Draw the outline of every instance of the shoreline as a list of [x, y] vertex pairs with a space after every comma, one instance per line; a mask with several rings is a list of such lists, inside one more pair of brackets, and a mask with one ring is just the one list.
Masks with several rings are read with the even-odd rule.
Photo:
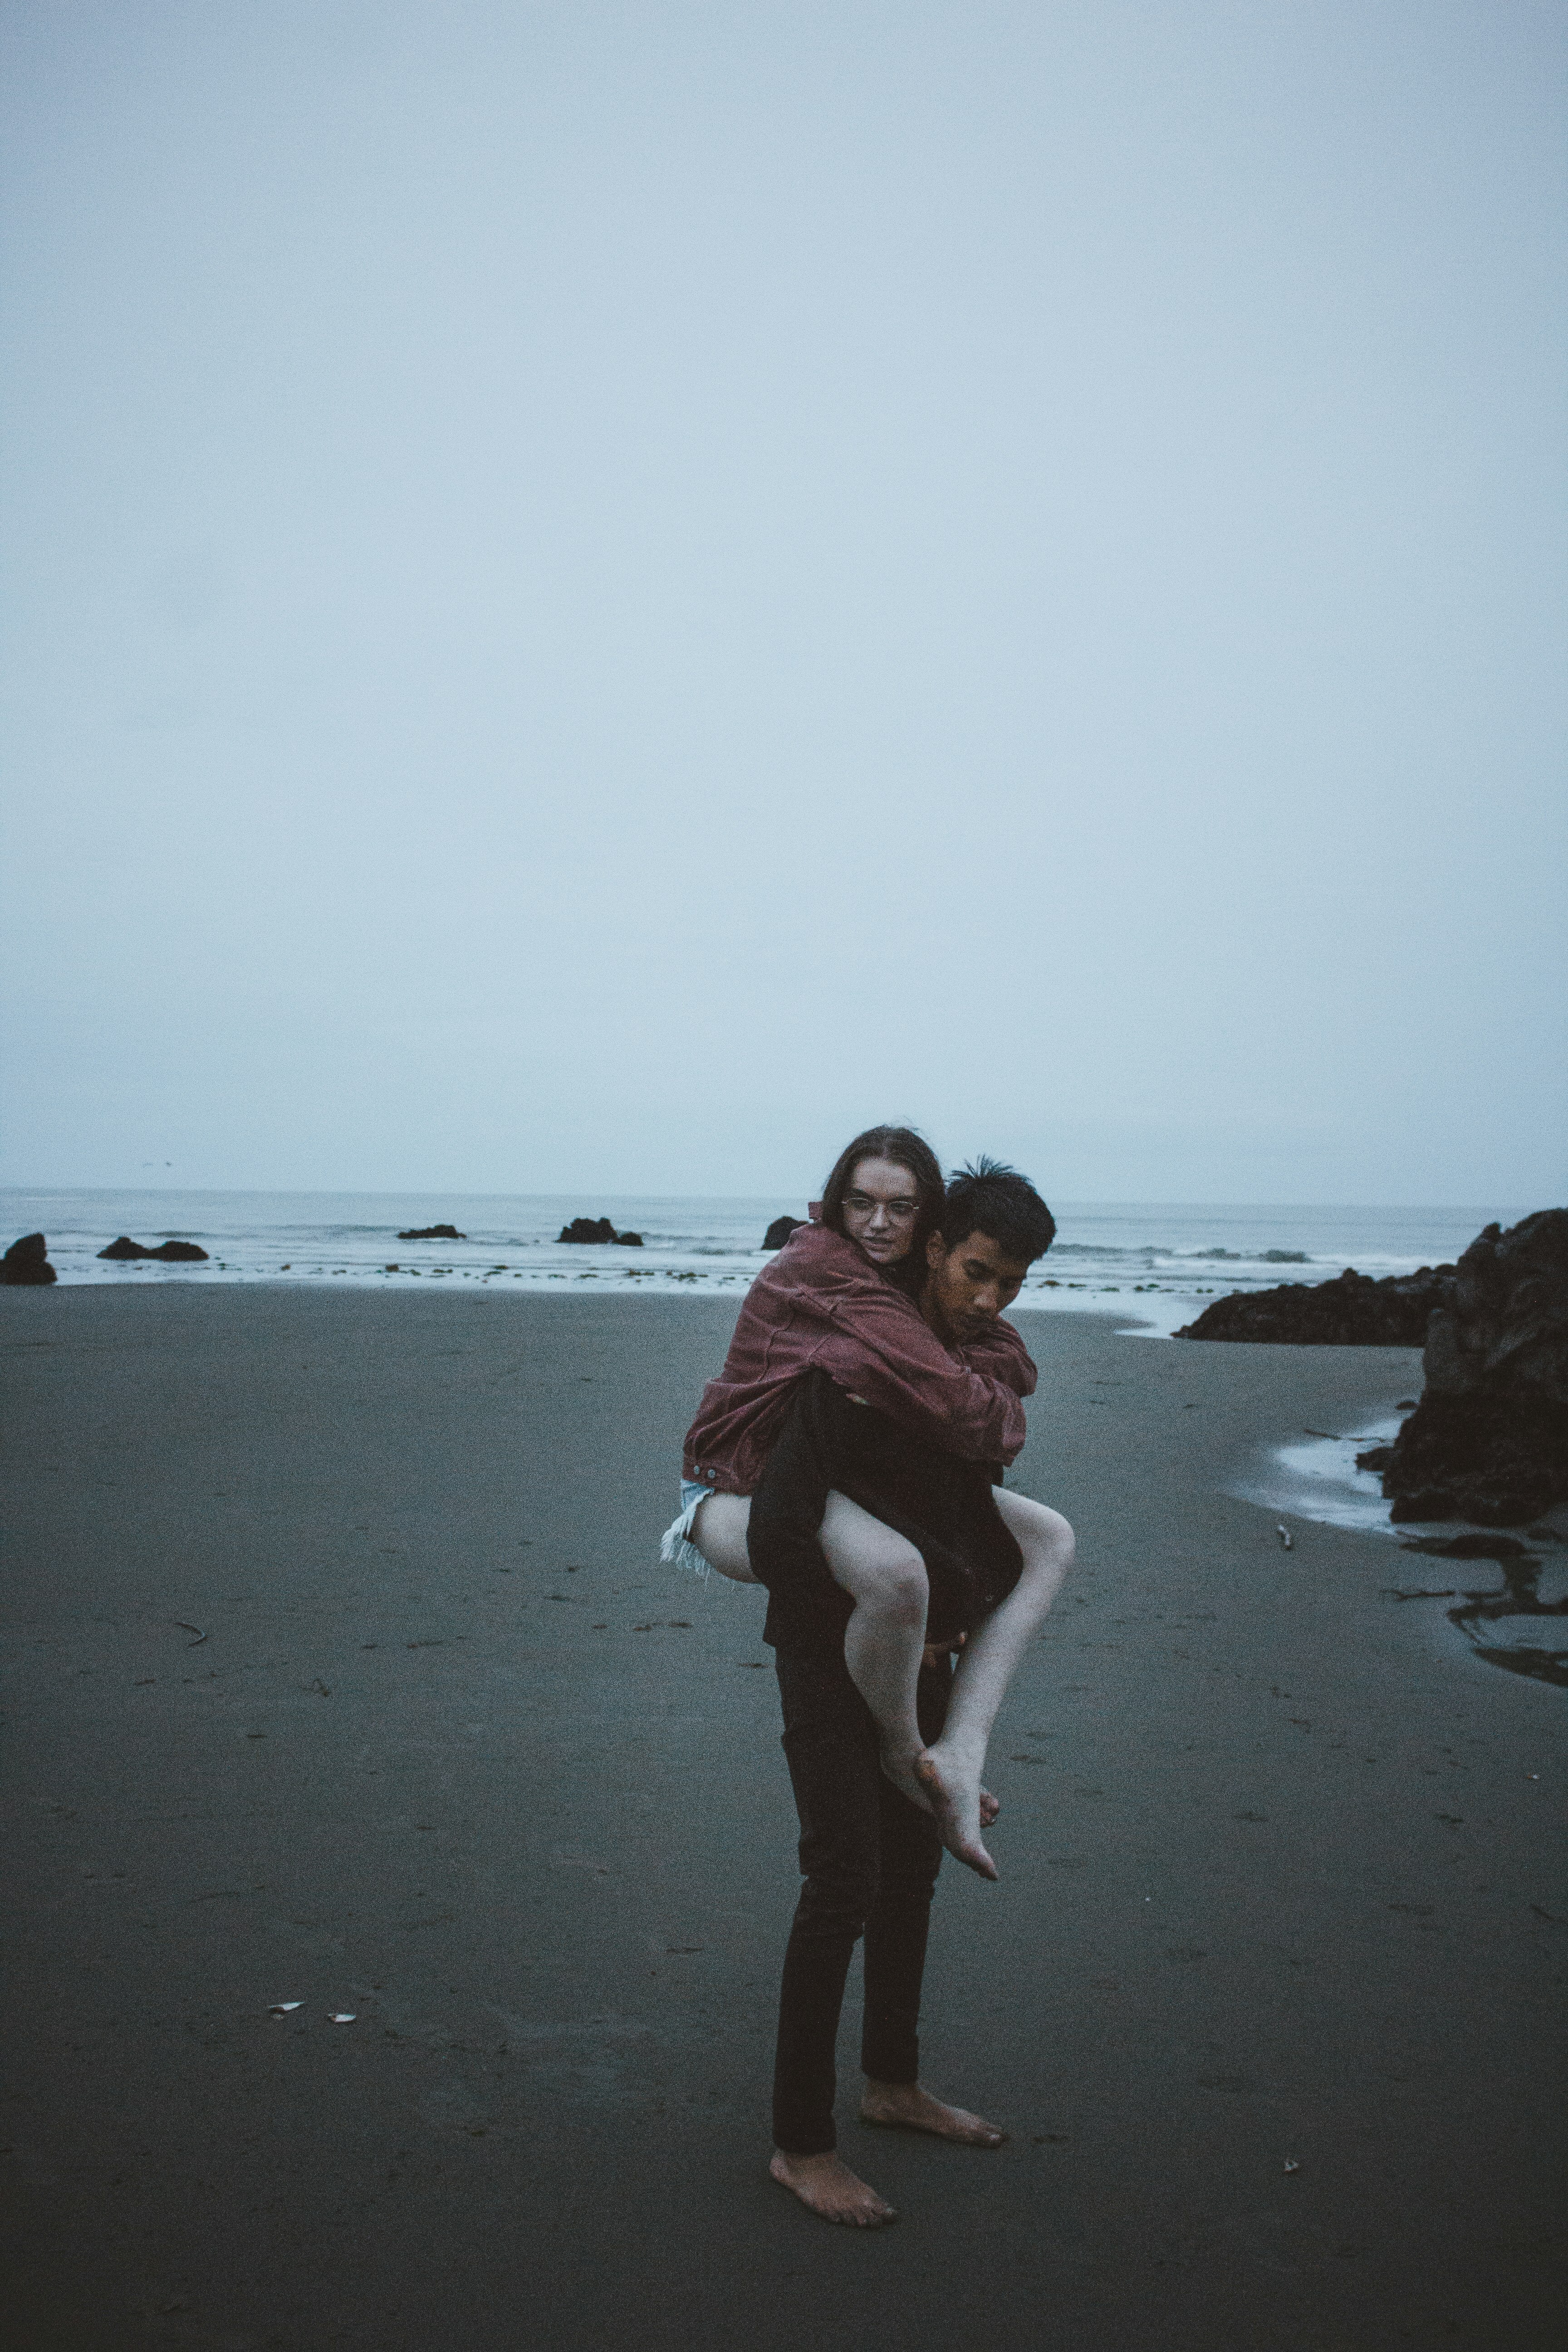
[[[641, 1266], [521, 1269], [387, 1265], [378, 1269], [318, 1266], [296, 1273], [287, 1265], [272, 1271], [230, 1267], [215, 1258], [208, 1265], [131, 1260], [58, 1270], [57, 1290], [122, 1288], [129, 1286], [310, 1290], [340, 1283], [347, 1288], [395, 1292], [448, 1284], [528, 1297], [595, 1284], [600, 1295], [632, 1297], [731, 1299], [738, 1302], [762, 1268], [755, 1264], [730, 1273]], [[1007, 1309], [1011, 1315], [1106, 1314], [1123, 1321], [1132, 1336], [1169, 1339], [1201, 1302], [1226, 1294], [1216, 1288], [1186, 1289], [1152, 1285], [1115, 1285], [1047, 1277], [1033, 1282]], [[1140, 1306], [1094, 1307], [1089, 1300], [1139, 1298]]]
[[[799, 1213], [805, 1203], [737, 1197], [613, 1198], [602, 1194], [492, 1195], [24, 1192], [12, 1188], [0, 1202], [18, 1231], [43, 1231], [62, 1287], [158, 1277], [214, 1286], [237, 1281], [420, 1289], [427, 1285], [550, 1291], [735, 1295], [767, 1264], [763, 1234], [775, 1214]], [[1031, 1270], [1018, 1311], [1058, 1311], [1110, 1301], [1133, 1323], [1166, 1337], [1225, 1295], [1272, 1287], [1282, 1279], [1331, 1283], [1350, 1265], [1375, 1276], [1407, 1273], [1453, 1255], [1485, 1221], [1480, 1210], [1384, 1210], [1058, 1202], [1059, 1232], [1050, 1255]], [[210, 1255], [195, 1267], [103, 1262], [98, 1253], [123, 1234], [143, 1244], [193, 1241]], [[574, 1215], [614, 1209], [614, 1226], [640, 1234], [641, 1245], [563, 1244], [557, 1236]], [[403, 1232], [446, 1223], [459, 1229], [457, 1241], [405, 1241]]]
[[1010, 2126], [1010, 2146], [982, 2160], [845, 2124], [845, 2152], [910, 2218], [877, 2242], [822, 2230], [766, 2180], [766, 2095], [775, 1975], [796, 1882], [793, 1818], [755, 1595], [659, 1568], [681, 1431], [729, 1328], [730, 1301], [661, 1315], [604, 1295], [489, 1312], [475, 1292], [182, 1286], [135, 1300], [92, 1286], [4, 1296], [11, 1814], [15, 1876], [12, 2305], [40, 2347], [289, 2346], [291, 2352], [515, 2352], [518, 2325], [562, 2347], [871, 2342], [895, 2296], [909, 2352], [940, 2352], [963, 2328], [1006, 2352], [1037, 2352], [1043, 2326], [1101, 2352], [1311, 2352], [1324, 2341], [1555, 2347], [1563, 2316], [1552, 2265], [1552, 1960], [1567, 1911], [1549, 1812], [1568, 1775], [1557, 1695], [1436, 1651], [1355, 1533], [1303, 1521], [1287, 1555], [1266, 1513], [1222, 1490], [1247, 1448], [1411, 1391], [1411, 1350], [1125, 1347], [1103, 1313], [1037, 1318], [1041, 1381], [1016, 1482], [1074, 1518], [1081, 1564], [1024, 1667], [993, 1746], [1001, 1887], [943, 1873], [928, 1977], [928, 2077]]

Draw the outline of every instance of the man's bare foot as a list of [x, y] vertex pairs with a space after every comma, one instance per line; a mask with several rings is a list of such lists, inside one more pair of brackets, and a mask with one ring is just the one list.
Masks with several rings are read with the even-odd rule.
[[1006, 2132], [972, 2113], [940, 2102], [920, 2084], [889, 2084], [868, 2079], [860, 2105], [861, 2120], [880, 2126], [922, 2131], [966, 2146], [994, 2148], [1006, 2139]]
[[1001, 1808], [1000, 1800], [982, 1786], [979, 1795], [979, 1817], [982, 1829], [994, 1824], [999, 1815]]
[[849, 2169], [836, 2151], [808, 2156], [793, 2156], [775, 2149], [769, 2167], [772, 2177], [793, 2192], [812, 2211], [826, 2221], [861, 2228], [879, 2228], [898, 2219], [897, 2211]]
[[981, 1795], [977, 1769], [966, 1769], [963, 1759], [945, 1751], [940, 1742], [918, 1758], [915, 1767], [944, 1846], [980, 1875], [993, 1882], [998, 1878], [998, 1869], [981, 1841]]

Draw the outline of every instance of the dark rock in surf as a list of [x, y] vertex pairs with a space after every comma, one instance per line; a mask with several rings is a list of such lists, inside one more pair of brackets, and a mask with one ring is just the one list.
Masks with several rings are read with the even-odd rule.
[[781, 1216], [774, 1219], [767, 1228], [762, 1245], [763, 1251], [774, 1251], [784, 1246], [805, 1221], [789, 1216]]
[[398, 1233], [397, 1237], [400, 1241], [437, 1239], [462, 1241], [468, 1237], [449, 1223], [438, 1223], [426, 1228], [404, 1230]]
[[47, 1238], [41, 1232], [18, 1238], [5, 1253], [0, 1261], [0, 1285], [41, 1286], [56, 1283], [58, 1277], [56, 1269], [47, 1260]]
[[209, 1254], [198, 1245], [186, 1241], [168, 1240], [156, 1247], [142, 1245], [127, 1236], [122, 1235], [98, 1254], [99, 1258], [114, 1261], [148, 1260], [168, 1263], [193, 1263], [207, 1261]]
[[1419, 1346], [1425, 1341], [1430, 1315], [1443, 1303], [1457, 1271], [1451, 1265], [1379, 1280], [1352, 1269], [1321, 1285], [1287, 1284], [1268, 1290], [1233, 1294], [1215, 1302], [1173, 1336], [1184, 1339], [1316, 1345]]
[[1429, 1326], [1425, 1350], [1426, 1386], [1420, 1403], [1403, 1425], [1381, 1472], [1394, 1522], [1464, 1517], [1489, 1528], [1519, 1525], [1536, 1518], [1568, 1494], [1568, 1208], [1540, 1212], [1506, 1231], [1491, 1223], [1465, 1252]]
[[618, 1233], [607, 1217], [593, 1219], [579, 1215], [563, 1228], [558, 1238], [560, 1243], [576, 1244], [618, 1244], [624, 1246], [643, 1246], [642, 1235], [631, 1232]]

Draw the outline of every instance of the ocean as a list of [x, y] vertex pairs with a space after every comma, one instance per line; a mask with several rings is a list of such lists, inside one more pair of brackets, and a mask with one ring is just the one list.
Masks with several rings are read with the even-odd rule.
[[[805, 1215], [804, 1200], [716, 1198], [7, 1189], [0, 1193], [0, 1232], [5, 1239], [42, 1229], [61, 1283], [441, 1283], [570, 1293], [574, 1287], [662, 1297], [741, 1293], [766, 1261], [762, 1236], [775, 1215]], [[1068, 1308], [1114, 1314], [1130, 1333], [1165, 1337], [1217, 1295], [1291, 1281], [1319, 1283], [1351, 1266], [1379, 1276], [1454, 1259], [1488, 1221], [1513, 1222], [1520, 1209], [1217, 1206], [1056, 1203], [1059, 1234], [1049, 1254], [1033, 1267], [1012, 1313]], [[103, 1261], [97, 1253], [121, 1234], [152, 1246], [172, 1237], [196, 1242], [210, 1255], [197, 1265]], [[640, 1234], [642, 1246], [562, 1244], [560, 1228], [576, 1215], [609, 1216], [618, 1231]], [[442, 1223], [457, 1226], [461, 1241], [405, 1242], [404, 1230]]]

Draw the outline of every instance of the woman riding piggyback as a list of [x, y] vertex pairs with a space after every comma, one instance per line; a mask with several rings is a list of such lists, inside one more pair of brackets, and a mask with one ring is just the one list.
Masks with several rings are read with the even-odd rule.
[[683, 1478], [698, 1493], [693, 1539], [716, 1568], [747, 1581], [743, 1521], [732, 1510], [702, 1512], [704, 1497], [745, 1497], [754, 1492], [789, 1409], [793, 1386], [806, 1371], [818, 1370], [932, 1444], [973, 1461], [1011, 1462], [1025, 1440], [1022, 1399], [1034, 1391], [1036, 1370], [1015, 1328], [999, 1319], [956, 1355], [943, 1346], [921, 1316], [916, 1301], [925, 1272], [925, 1244], [942, 1213], [944, 1188], [940, 1166], [924, 1140], [910, 1129], [879, 1126], [856, 1138], [837, 1160], [812, 1214], [754, 1282], [742, 1307], [721, 1373], [705, 1387], [684, 1448]]

